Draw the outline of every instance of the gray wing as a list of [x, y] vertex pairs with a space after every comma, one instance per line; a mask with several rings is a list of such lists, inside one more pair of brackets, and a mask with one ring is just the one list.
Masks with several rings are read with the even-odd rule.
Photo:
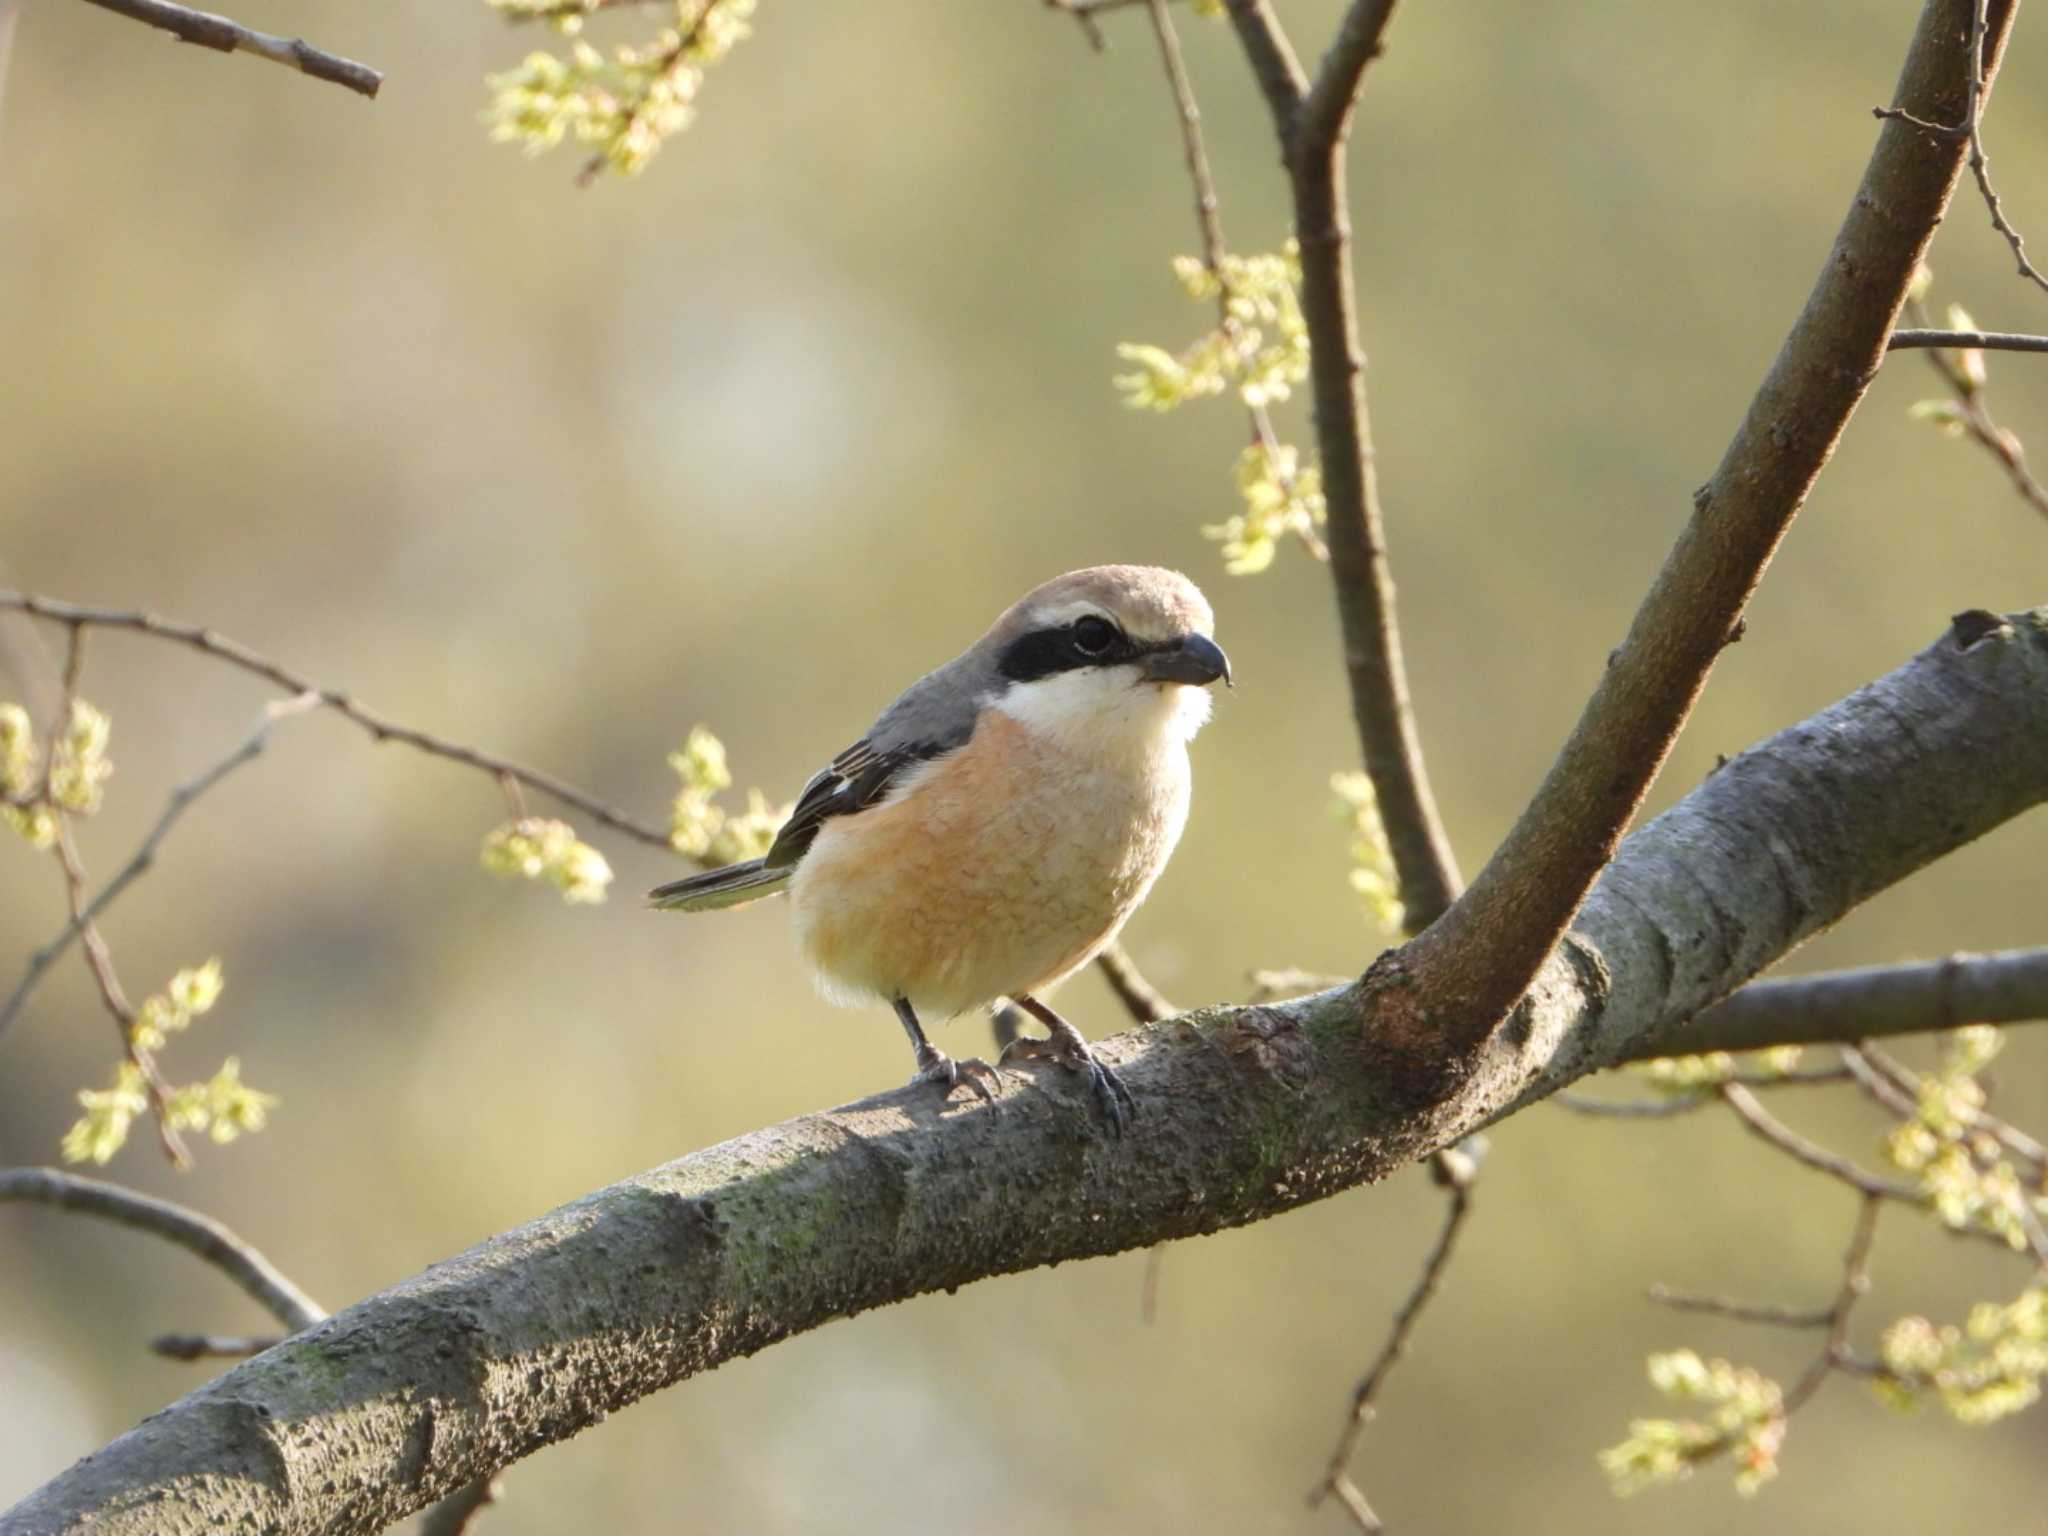
[[959, 749], [971, 737], [979, 710], [980, 678], [970, 675], [971, 656], [964, 656], [919, 680], [884, 711], [865, 736], [843, 751], [807, 784], [763, 862], [765, 869], [789, 868], [800, 861], [828, 819], [860, 812], [881, 801], [906, 771]]

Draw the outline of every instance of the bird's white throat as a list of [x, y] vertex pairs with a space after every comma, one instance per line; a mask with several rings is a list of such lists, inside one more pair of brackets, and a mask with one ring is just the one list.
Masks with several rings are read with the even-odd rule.
[[1185, 746], [1211, 716], [1212, 697], [1206, 688], [1143, 681], [1135, 665], [1071, 670], [1025, 682], [1015, 682], [991, 704], [1039, 736], [1068, 749], [1099, 756], [1125, 756], [1142, 759], [1163, 748]]

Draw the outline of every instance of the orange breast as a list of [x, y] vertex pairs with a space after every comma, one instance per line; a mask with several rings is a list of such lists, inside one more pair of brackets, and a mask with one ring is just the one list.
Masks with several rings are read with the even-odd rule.
[[906, 996], [920, 1012], [943, 1018], [1003, 996], [1048, 986], [1093, 956], [1142, 900], [1177, 839], [1186, 811], [1186, 755], [1178, 747], [1164, 777], [1059, 753], [1008, 716], [990, 709], [965, 748], [922, 772], [894, 802], [827, 823], [796, 872], [790, 890], [800, 949], [828, 996], [847, 1003]]

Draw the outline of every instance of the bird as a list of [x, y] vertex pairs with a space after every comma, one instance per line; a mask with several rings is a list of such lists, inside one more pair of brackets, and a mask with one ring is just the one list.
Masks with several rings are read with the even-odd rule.
[[1114, 564], [1067, 572], [1026, 592], [969, 649], [912, 684], [807, 784], [765, 855], [660, 885], [648, 897], [657, 909], [699, 912], [734, 907], [787, 891], [798, 952], [826, 1000], [839, 1006], [890, 1006], [908, 1035], [918, 1067], [911, 1084], [936, 1084], [947, 1099], [960, 1084], [993, 1105], [1004, 1074], [979, 1057], [956, 1061], [931, 1044], [924, 1027], [1009, 1000], [1049, 1031], [1012, 1040], [998, 1061], [1047, 1060], [1086, 1076], [1109, 1127], [1120, 1138], [1137, 1109], [1128, 1088], [1042, 996], [1115, 940], [1167, 864], [1188, 819], [1191, 785], [1188, 745], [1211, 715], [1211, 683], [1233, 684], [1229, 660], [1214, 638], [1213, 609], [1195, 583], [1172, 569]]

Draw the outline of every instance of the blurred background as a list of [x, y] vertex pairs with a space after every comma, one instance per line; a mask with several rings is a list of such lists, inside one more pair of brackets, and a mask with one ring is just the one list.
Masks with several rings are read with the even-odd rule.
[[[1197, 809], [1177, 861], [1126, 937], [1148, 975], [1184, 1004], [1242, 997], [1251, 967], [1358, 970], [1383, 942], [1354, 903], [1327, 776], [1356, 762], [1325, 573], [1290, 547], [1264, 577], [1228, 578], [1199, 527], [1233, 512], [1239, 413], [1213, 402], [1161, 419], [1118, 406], [1116, 342], [1183, 343], [1210, 323], [1167, 272], [1196, 242], [1172, 105], [1141, 13], [1108, 17], [1109, 54], [1037, 4], [765, 6], [702, 91], [700, 119], [636, 182], [576, 190], [574, 151], [534, 161], [485, 141], [483, 77], [547, 41], [474, 5], [252, 4], [241, 18], [385, 68], [376, 103], [248, 58], [205, 53], [67, 0], [29, 0], [0, 102], [0, 584], [212, 625], [403, 721], [550, 770], [659, 822], [675, 785], [663, 758], [701, 720], [725, 737], [738, 778], [784, 800], [912, 676], [956, 652], [1029, 583], [1098, 560], [1178, 565], [1209, 590], [1241, 684], [1196, 746]], [[1682, 7], [1528, 0], [1509, 8], [1414, 7], [1369, 81], [1351, 167], [1371, 405], [1418, 709], [1445, 815], [1469, 874], [1547, 766], [1810, 284], [1856, 181], [1919, 7], [1904, 0]], [[908, 1063], [890, 1018], [827, 1009], [796, 968], [779, 906], [687, 922], [641, 910], [638, 893], [680, 867], [583, 824], [619, 872], [613, 902], [593, 910], [479, 873], [477, 842], [505, 813], [491, 781], [311, 716], [189, 816], [107, 927], [131, 992], [218, 954], [227, 995], [164, 1059], [174, 1080], [207, 1075], [228, 1052], [282, 1102], [271, 1129], [174, 1175], [139, 1134], [108, 1174], [217, 1214], [335, 1309], [605, 1182], [767, 1122], [897, 1084]], [[1168, 1251], [1155, 1323], [1140, 1322], [1141, 1254], [992, 1282], [833, 1326], [666, 1393], [516, 1467], [486, 1530], [1341, 1531], [1340, 1512], [1304, 1509], [1347, 1398], [1436, 1230], [1441, 1200], [1417, 1171], [1284, 1219]], [[1861, 1530], [2038, 1515], [2042, 1417], [1966, 1432], [1937, 1414], [1902, 1420], [1838, 1382], [1793, 1422], [1780, 1482], [1748, 1503], [1723, 1470], [1617, 1505], [1593, 1456], [1660, 1405], [1642, 1378], [1644, 1351], [1686, 1344], [1791, 1374], [1809, 1342], [1651, 1309], [1651, 1280], [1806, 1303], [1831, 1293], [1854, 1199], [1760, 1150], [1724, 1116], [1616, 1125], [1538, 1107], [1499, 1129], [1464, 1250], [1366, 1442], [1359, 1477], [1399, 1530]], [[1985, 455], [1906, 419], [1935, 376], [1900, 356], [1874, 386], [1657, 790], [1662, 806], [1730, 753], [1899, 663], [1961, 609], [2048, 601], [2048, 532]], [[267, 1321], [207, 1268], [145, 1237], [19, 1207], [0, 1213], [0, 1505], [203, 1379], [143, 1349], [162, 1330], [259, 1331]], [[118, 778], [83, 842], [91, 869], [111, 873], [183, 779], [247, 731], [265, 690], [181, 649], [96, 635], [83, 691], [112, 712]], [[1792, 959], [1794, 970], [2040, 942], [2048, 824], [2034, 817], [1904, 885]], [[0, 1047], [0, 1164], [46, 1162], [116, 1047], [81, 966], [66, 962]], [[1226, 26], [1182, 19], [1234, 248], [1272, 249], [1286, 232], [1268, 120]], [[1862, 1327], [2018, 1290], [2017, 1266], [1893, 1222]], [[2022, 24], [1988, 127], [2020, 227], [2048, 231], [2048, 33]], [[1965, 195], [1935, 249], [1936, 291], [1991, 327], [2042, 330], [2048, 310]], [[0, 981], [60, 925], [58, 872], [17, 841], [0, 847]], [[1991, 358], [1992, 409], [2048, 456], [2048, 361]], [[2041, 1046], [2021, 1032], [1997, 1070], [2009, 1114], [2048, 1116]], [[1868, 1157], [1879, 1127], [1858, 1103], [1803, 1097], [1785, 1112]], [[1090, 1035], [1123, 1027], [1092, 972], [1062, 995]], [[1339, 4], [1280, 5], [1303, 55], [1319, 55]]]

